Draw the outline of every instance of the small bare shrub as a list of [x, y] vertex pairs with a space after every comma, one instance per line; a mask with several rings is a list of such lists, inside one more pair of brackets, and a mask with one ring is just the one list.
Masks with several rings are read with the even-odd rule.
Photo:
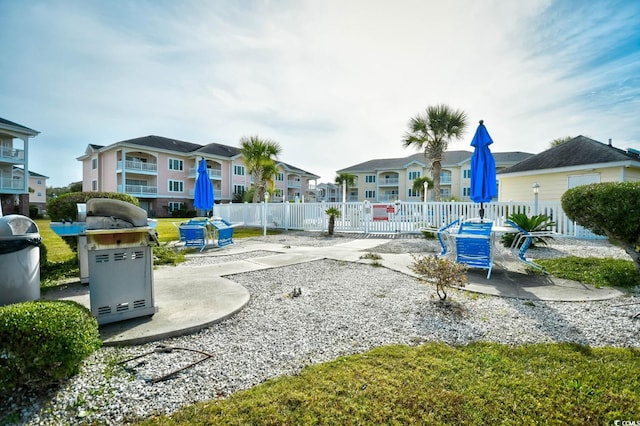
[[464, 287], [468, 281], [466, 276], [467, 266], [462, 264], [458, 264], [446, 258], [440, 258], [434, 255], [428, 256], [419, 256], [413, 255], [414, 262], [409, 268], [414, 272], [419, 275], [421, 282], [435, 284], [437, 294], [442, 302], [447, 298], [446, 287]]

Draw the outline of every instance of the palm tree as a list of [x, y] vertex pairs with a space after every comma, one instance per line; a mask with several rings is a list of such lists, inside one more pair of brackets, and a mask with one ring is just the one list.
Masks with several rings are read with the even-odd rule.
[[[267, 165], [263, 168], [262, 177], [262, 181], [264, 185], [264, 191], [268, 191], [273, 194], [275, 185], [274, 177], [278, 172], [277, 166], [274, 161], [272, 164]], [[264, 192], [263, 193], [263, 199], [264, 197]], [[284, 193], [283, 196], [284, 198]]]
[[433, 180], [426, 176], [422, 176], [415, 179], [412, 186], [412, 190], [415, 192], [420, 192], [422, 195], [423, 200], [425, 196], [424, 191], [424, 184], [426, 181], [427, 185], [427, 189], [432, 189], [433, 187]]
[[346, 202], [346, 189], [350, 186], [355, 185], [356, 177], [355, 175], [348, 173], [339, 173], [335, 179], [335, 183], [342, 186], [343, 190], [343, 202]]
[[328, 235], [333, 237], [334, 233], [335, 223], [335, 219], [341, 217], [341, 211], [334, 207], [332, 207], [325, 210], [325, 213], [329, 216], [328, 231]]
[[564, 136], [566, 137], [557, 138], [550, 142], [550, 146], [553, 147], [555, 147], [564, 143], [574, 138], [570, 136]]
[[276, 142], [269, 139], [261, 139], [257, 136], [245, 137], [240, 138], [241, 152], [247, 171], [253, 177], [254, 187], [253, 202], [256, 203], [263, 200], [267, 184], [276, 172], [275, 159], [281, 152], [281, 146]]
[[403, 139], [403, 147], [414, 146], [424, 151], [425, 159], [431, 163], [434, 193], [434, 201], [440, 201], [440, 176], [442, 159], [452, 138], [460, 139], [466, 127], [466, 114], [460, 110], [455, 111], [445, 104], [429, 106], [424, 113], [420, 113], [411, 119], [408, 125], [409, 129]]

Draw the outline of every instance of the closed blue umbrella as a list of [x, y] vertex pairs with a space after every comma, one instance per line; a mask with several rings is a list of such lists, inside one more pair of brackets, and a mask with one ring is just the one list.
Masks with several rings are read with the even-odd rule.
[[489, 202], [497, 195], [495, 162], [488, 145], [494, 143], [481, 119], [479, 125], [473, 138], [471, 145], [475, 148], [471, 159], [471, 185], [470, 198], [475, 202], [480, 203], [480, 218], [484, 218], [484, 213], [483, 202]]
[[200, 162], [198, 168], [198, 174], [195, 185], [194, 202], [194, 208], [207, 211], [213, 208], [214, 200], [214, 191], [209, 176], [206, 161], [204, 158]]

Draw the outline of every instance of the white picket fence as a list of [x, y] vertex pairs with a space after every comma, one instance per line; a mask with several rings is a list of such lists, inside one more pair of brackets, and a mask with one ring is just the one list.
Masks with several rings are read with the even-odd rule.
[[[338, 203], [305, 203], [245, 203], [215, 204], [213, 215], [234, 223], [238, 223], [247, 226], [273, 229], [315, 231], [327, 231], [328, 223], [327, 209], [333, 207], [341, 211], [341, 216], [335, 220], [335, 232], [378, 233], [419, 233], [425, 226], [438, 227], [460, 218], [479, 218], [480, 204], [471, 202], [409, 202], [387, 203], [354, 202]], [[563, 211], [559, 202], [540, 202], [536, 207], [533, 203], [519, 202], [495, 202], [484, 204], [485, 218], [493, 221], [496, 226], [503, 226], [506, 218], [513, 213], [525, 213], [529, 216], [536, 214], [547, 214], [555, 223], [553, 230], [565, 237], [581, 238], [585, 239], [602, 238], [569, 220]]]

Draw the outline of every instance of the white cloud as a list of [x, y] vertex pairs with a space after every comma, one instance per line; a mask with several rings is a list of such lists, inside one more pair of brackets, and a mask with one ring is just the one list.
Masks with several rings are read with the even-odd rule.
[[[284, 161], [332, 180], [336, 170], [370, 159], [411, 155], [400, 143], [409, 118], [430, 105], [442, 103], [467, 111], [470, 127], [463, 141], [453, 144], [452, 149], [467, 149], [478, 120], [483, 118], [495, 142], [493, 150], [540, 152], [556, 137], [584, 134], [605, 142], [609, 137], [638, 146], [640, 135], [635, 114], [639, 102], [638, 53], [607, 55], [607, 45], [624, 44], [638, 8], [609, 10], [596, 1], [567, 15], [564, 0], [524, 2], [455, 0], [444, 2], [410, 0], [396, 1], [312, 1], [188, 2], [34, 2], [25, 7], [4, 3], [0, 10], [7, 19], [0, 33], [0, 49], [12, 54], [0, 60], [3, 70], [11, 70], [1, 83], [0, 116], [42, 131], [34, 141], [32, 169], [51, 177], [51, 185], [64, 185], [81, 177], [80, 163], [75, 160], [89, 143], [107, 144], [152, 133], [203, 144], [213, 142], [237, 145], [241, 136], [255, 134], [281, 142]], [[50, 167], [51, 158], [66, 167]]]

